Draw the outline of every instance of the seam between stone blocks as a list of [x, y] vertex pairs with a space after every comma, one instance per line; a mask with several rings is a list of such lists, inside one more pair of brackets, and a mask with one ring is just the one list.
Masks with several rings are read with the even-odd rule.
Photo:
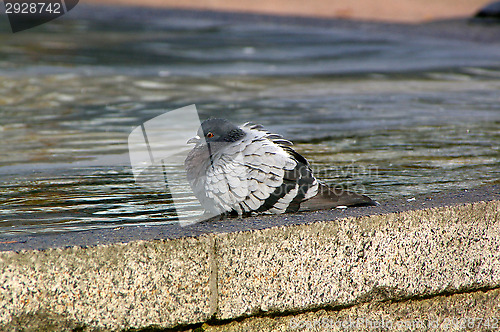
[[372, 301], [365, 301], [341, 305], [318, 305], [320, 306], [304, 309], [288, 310], [277, 312], [272, 312], [268, 313], [260, 312], [221, 320], [213, 319], [207, 323], [213, 326], [223, 326], [234, 322], [238, 322], [240, 323], [249, 319], [262, 318], [266, 317], [271, 319], [285, 317], [291, 317], [297, 315], [317, 312], [323, 310], [327, 312], [339, 312], [371, 303], [386, 303], [397, 304], [409, 301], [420, 301], [442, 297], [448, 297], [457, 295], [470, 294], [500, 290], [500, 285], [489, 286], [476, 288], [472, 288], [467, 290], [452, 292], [443, 292], [422, 296], [413, 296], [395, 300], [393, 299], [389, 299], [381, 301], [376, 300]]
[[217, 245], [217, 236], [214, 234], [210, 235], [211, 241], [210, 241], [209, 264], [210, 269], [209, 288], [210, 292], [209, 307], [209, 314], [211, 319], [216, 319], [217, 314], [219, 313], [218, 300], [219, 296], [218, 287], [218, 268]]

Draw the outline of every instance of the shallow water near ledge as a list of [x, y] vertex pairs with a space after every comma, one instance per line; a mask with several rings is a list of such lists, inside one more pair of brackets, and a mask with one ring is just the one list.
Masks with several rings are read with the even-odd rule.
[[317, 28], [286, 24], [231, 22], [207, 15], [200, 18], [151, 17], [146, 23], [135, 20], [131, 9], [129, 22], [125, 17], [104, 20], [87, 15], [74, 15], [20, 34], [1, 33], [0, 59], [0, 234], [61, 232], [130, 225], [149, 225], [176, 222], [167, 192], [149, 191], [135, 184], [129, 162], [127, 140], [128, 134], [143, 122], [170, 110], [195, 103], [202, 119], [212, 116], [228, 118], [236, 123], [257, 122], [295, 142], [296, 149], [309, 159], [318, 177], [328, 183], [363, 192], [378, 200], [407, 197], [451, 189], [466, 189], [497, 182], [500, 175], [500, 46], [414, 36], [407, 38], [396, 33], [372, 32], [355, 28]]

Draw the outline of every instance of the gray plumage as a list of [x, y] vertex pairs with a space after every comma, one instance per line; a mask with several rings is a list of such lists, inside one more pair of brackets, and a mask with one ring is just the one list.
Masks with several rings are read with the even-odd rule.
[[196, 144], [185, 160], [187, 178], [195, 195], [206, 210], [214, 214], [235, 213], [239, 215], [255, 212], [261, 212], [277, 214], [302, 210], [313, 210], [331, 208], [341, 205], [372, 205], [376, 204], [369, 197], [345, 191], [337, 193], [318, 181], [314, 176], [307, 160], [291, 148], [292, 143], [281, 136], [264, 130], [262, 126], [247, 123], [239, 127], [224, 119], [210, 119], [203, 122], [196, 136], [187, 142]]

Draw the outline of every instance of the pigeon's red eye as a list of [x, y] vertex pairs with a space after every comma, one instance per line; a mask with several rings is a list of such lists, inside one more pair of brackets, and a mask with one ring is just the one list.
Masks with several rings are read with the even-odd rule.
[[210, 138], [214, 137], [214, 134], [210, 132], [206, 134], [207, 139], [208, 138]]

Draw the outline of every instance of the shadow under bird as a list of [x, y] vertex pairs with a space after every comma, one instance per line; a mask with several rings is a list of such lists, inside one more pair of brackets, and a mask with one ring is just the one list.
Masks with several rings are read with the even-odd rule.
[[195, 144], [185, 160], [187, 178], [196, 197], [207, 212], [217, 214], [232, 214], [245, 215], [253, 213], [266, 213], [277, 214], [309, 210], [329, 209], [339, 206], [363, 206], [376, 205], [377, 203], [367, 196], [339, 189], [332, 189], [315, 178], [307, 160], [292, 148], [292, 143], [279, 135], [268, 132], [260, 125], [249, 123], [237, 126], [226, 120], [214, 118], [203, 121], [196, 135], [187, 142]]

